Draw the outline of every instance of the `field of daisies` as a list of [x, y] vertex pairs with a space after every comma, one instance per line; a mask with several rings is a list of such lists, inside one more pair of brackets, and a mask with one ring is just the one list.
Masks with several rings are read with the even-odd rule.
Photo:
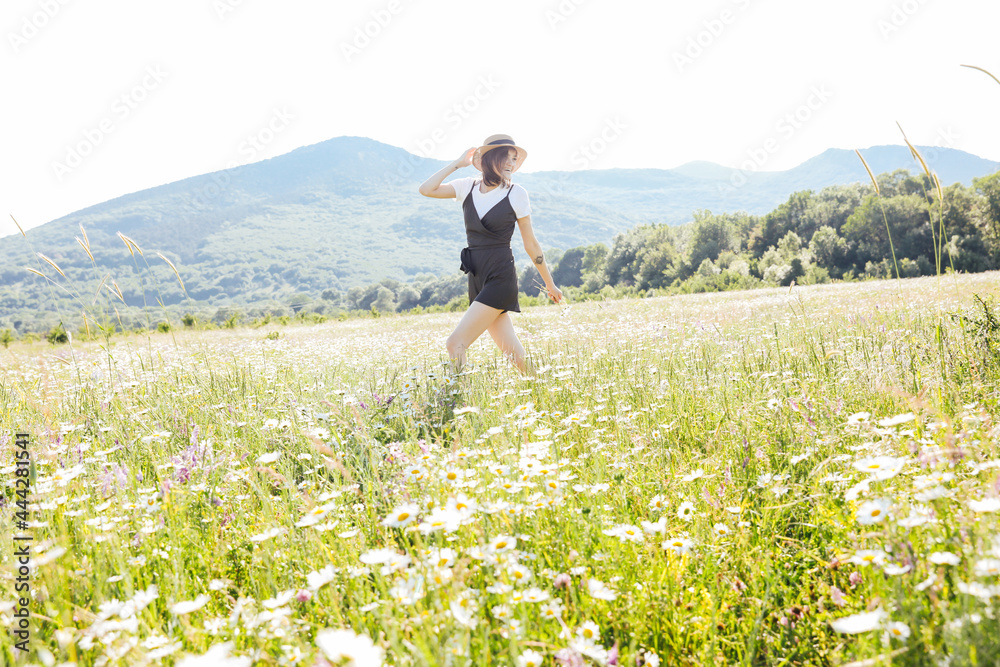
[[[17, 343], [0, 352], [0, 471], [4, 476], [0, 663], [47, 665], [564, 665], [1000, 665], [1000, 383], [998, 274], [984, 274], [535, 307], [513, 318], [539, 373], [523, 378], [485, 334], [469, 349], [469, 366], [452, 375], [443, 344], [462, 313], [395, 316], [315, 325], [118, 337], [106, 343]], [[30, 535], [31, 650], [15, 649], [15, 535]], [[27, 528], [16, 526], [15, 433], [29, 432], [32, 465]]]

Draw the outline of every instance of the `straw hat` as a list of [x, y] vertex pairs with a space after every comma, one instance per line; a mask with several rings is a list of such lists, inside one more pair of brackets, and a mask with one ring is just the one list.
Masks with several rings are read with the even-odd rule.
[[477, 170], [482, 171], [481, 162], [482, 155], [491, 150], [504, 147], [512, 147], [516, 149], [517, 153], [516, 162], [513, 168], [512, 172], [516, 172], [520, 167], [527, 156], [526, 150], [516, 145], [514, 141], [509, 135], [503, 134], [496, 134], [487, 137], [482, 146], [478, 148], [473, 156], [472, 163]]

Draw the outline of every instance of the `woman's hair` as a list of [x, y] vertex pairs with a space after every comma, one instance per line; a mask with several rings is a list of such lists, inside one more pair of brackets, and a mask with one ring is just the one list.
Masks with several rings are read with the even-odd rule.
[[501, 167], [506, 161], [510, 151], [515, 149], [509, 148], [505, 151], [501, 148], [488, 151], [482, 155], [481, 162], [484, 183], [488, 186], [502, 185], [505, 189], [510, 186], [510, 180], [501, 171]]

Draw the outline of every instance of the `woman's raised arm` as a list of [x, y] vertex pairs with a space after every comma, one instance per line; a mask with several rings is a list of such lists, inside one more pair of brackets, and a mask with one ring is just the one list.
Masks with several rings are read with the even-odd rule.
[[476, 147], [471, 147], [464, 152], [459, 158], [444, 167], [425, 181], [419, 188], [420, 195], [436, 198], [453, 198], [457, 196], [454, 187], [449, 184], [442, 185], [443, 180], [452, 173], [461, 168], [472, 165], [472, 157], [476, 150]]

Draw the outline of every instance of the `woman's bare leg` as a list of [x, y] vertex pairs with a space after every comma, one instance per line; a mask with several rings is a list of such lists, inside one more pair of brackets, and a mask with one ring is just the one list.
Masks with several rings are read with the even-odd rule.
[[446, 345], [452, 364], [453, 372], [458, 373], [467, 362], [466, 350], [495, 320], [502, 311], [477, 301], [473, 301], [448, 339]]
[[488, 331], [503, 354], [523, 375], [536, 376], [533, 364], [528, 360], [524, 349], [516, 335], [509, 313], [504, 312], [488, 327]]

